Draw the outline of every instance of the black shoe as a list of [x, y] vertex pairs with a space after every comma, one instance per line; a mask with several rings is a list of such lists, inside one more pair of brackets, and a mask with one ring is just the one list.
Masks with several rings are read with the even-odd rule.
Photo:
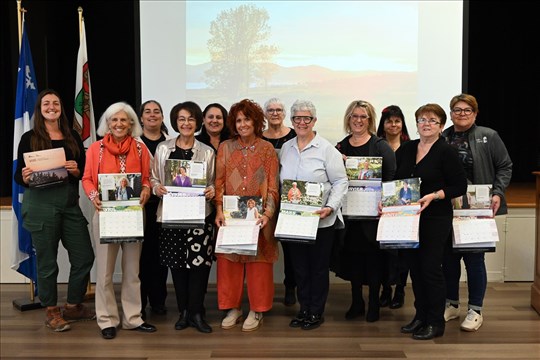
[[195, 328], [200, 332], [205, 333], [210, 333], [212, 332], [212, 328], [206, 323], [204, 319], [199, 312], [198, 314], [190, 315], [188, 318], [189, 325]]
[[413, 334], [412, 338], [416, 340], [430, 340], [436, 337], [441, 337], [444, 333], [444, 327], [440, 327], [433, 325], [426, 325], [419, 330]]
[[362, 301], [354, 301], [353, 299], [353, 302], [350, 307], [348, 311], [345, 314], [345, 318], [348, 320], [352, 320], [361, 316], [365, 316], [365, 303], [362, 299]]
[[388, 307], [391, 301], [392, 295], [392, 288], [390, 287], [383, 287], [383, 289], [381, 293], [379, 301], [380, 305], [380, 307]]
[[310, 330], [318, 328], [318, 327], [324, 323], [324, 317], [320, 314], [312, 314], [305, 319], [301, 327], [304, 330]]
[[175, 329], [177, 330], [181, 330], [185, 329], [189, 326], [188, 319], [187, 310], [184, 310], [180, 315], [178, 320], [175, 324]]
[[147, 333], [151, 333], [156, 331], [157, 330], [155, 326], [147, 323], [142, 323], [142, 324], [135, 328], [131, 329], [131, 330], [143, 332]]
[[368, 306], [368, 310], [366, 316], [366, 321], [369, 322], [375, 322], [379, 320], [380, 316], [380, 311], [379, 304], [373, 305], [370, 303]]
[[401, 333], [411, 334], [416, 332], [421, 329], [424, 324], [423, 321], [416, 319], [413, 320], [413, 321], [406, 325], [401, 327]]
[[296, 289], [293, 287], [287, 287], [285, 293], [284, 299], [283, 302], [285, 306], [291, 306], [296, 304]]
[[305, 319], [309, 317], [309, 315], [308, 311], [307, 311], [303, 310], [305, 311], [300, 311], [296, 316], [295, 318], [290, 321], [289, 326], [293, 328], [298, 328], [303, 326]]
[[159, 315], [166, 315], [167, 313], [167, 309], [165, 306], [161, 305], [159, 306], [152, 306], [151, 310], [152, 314]]
[[116, 336], [116, 328], [114, 327], [108, 327], [101, 330], [102, 337], [105, 339], [114, 339]]
[[397, 309], [402, 307], [404, 303], [404, 293], [399, 292], [395, 291], [394, 296], [389, 306], [390, 309]]

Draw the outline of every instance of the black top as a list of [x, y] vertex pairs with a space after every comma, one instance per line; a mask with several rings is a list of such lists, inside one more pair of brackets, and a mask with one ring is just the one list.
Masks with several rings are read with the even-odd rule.
[[294, 129], [290, 128], [290, 129], [289, 133], [282, 137], [274, 139], [267, 138], [263, 136], [262, 138], [267, 141], [271, 143], [275, 149], [281, 149], [282, 145], [289, 140], [295, 137], [296, 137], [296, 133]]
[[141, 135], [141, 139], [149, 150], [153, 157], [155, 154], [155, 152], [159, 143], [167, 139], [163, 133], [161, 133], [161, 137], [157, 140], [152, 140], [143, 135]]
[[[79, 177], [75, 177], [68, 172], [68, 181], [72, 184], [78, 184], [78, 182], [82, 177], [84, 173], [86, 157], [85, 154], [85, 150], [79, 134], [75, 130], [71, 129], [72, 135], [76, 141], [79, 148], [79, 153], [78, 158], [75, 158], [72, 152], [65, 144], [65, 140], [51, 140], [52, 148], [64, 148], [66, 160], [76, 160], [80, 173]], [[29, 186], [22, 180], [22, 169], [26, 166], [23, 154], [28, 152], [32, 152], [31, 145], [31, 138], [34, 133], [34, 130], [30, 130], [23, 134], [18, 147], [17, 160], [17, 168], [14, 175], [14, 179], [19, 185], [27, 187]]]
[[438, 201], [432, 201], [428, 207], [422, 211], [422, 216], [452, 216], [453, 212], [451, 203], [451, 199], [465, 194], [467, 187], [467, 181], [465, 171], [458, 156], [456, 149], [447, 144], [443, 138], [439, 138], [420, 162], [416, 165], [416, 157], [419, 140], [412, 140], [401, 146], [396, 152], [397, 171], [396, 169], [395, 179], [403, 179], [415, 177], [421, 177], [420, 193], [421, 197], [439, 190], [443, 190], [445, 194], [445, 198]]

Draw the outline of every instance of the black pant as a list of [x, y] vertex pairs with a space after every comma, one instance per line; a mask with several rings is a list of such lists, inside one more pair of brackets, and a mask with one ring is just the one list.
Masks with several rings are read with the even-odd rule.
[[300, 304], [300, 310], [309, 312], [312, 314], [323, 314], [329, 291], [329, 268], [332, 245], [335, 235], [335, 227], [318, 228], [316, 239], [314, 244], [295, 243], [290, 243], [289, 246], [293, 262], [297, 287], [298, 300]]
[[168, 267], [160, 265], [159, 252], [159, 225], [156, 221], [156, 213], [159, 201], [159, 198], [152, 195], [151, 199], [145, 206], [145, 211], [146, 221], [140, 261], [139, 277], [141, 281], [141, 298], [142, 310], [144, 310], [149, 302], [151, 307], [160, 307], [165, 305], [165, 300], [167, 296], [167, 287]]
[[443, 274], [442, 267], [446, 243], [451, 235], [452, 223], [452, 217], [421, 217], [419, 227], [419, 238], [420, 244], [418, 249], [411, 249], [403, 251], [407, 256], [415, 299], [414, 304], [416, 311], [415, 319], [421, 320], [427, 324], [442, 327], [445, 325], [444, 316], [446, 293], [445, 279]]
[[296, 288], [296, 282], [294, 274], [294, 270], [292, 258], [289, 247], [290, 244], [285, 242], [281, 242], [283, 252], [284, 268], [284, 284], [286, 288]]
[[171, 268], [171, 272], [175, 289], [177, 303], [179, 314], [186, 310], [191, 314], [204, 314], [205, 310], [204, 305], [204, 301], [207, 289], [207, 284], [210, 271], [210, 266], [200, 266], [189, 269], [185, 268]]

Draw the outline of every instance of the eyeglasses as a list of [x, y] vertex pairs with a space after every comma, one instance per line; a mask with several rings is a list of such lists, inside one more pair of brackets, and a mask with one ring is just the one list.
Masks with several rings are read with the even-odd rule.
[[439, 125], [442, 123], [433, 118], [429, 119], [423, 118], [421, 118], [416, 120], [417, 124], [424, 124], [426, 123], [430, 125]]
[[451, 110], [453, 113], [459, 115], [463, 113], [466, 115], [471, 115], [473, 113], [473, 109], [471, 108], [464, 108], [466, 109], [456, 107]]
[[306, 125], [311, 123], [314, 119], [314, 117], [306, 116], [293, 116], [291, 119], [293, 123], [298, 124], [299, 124], [303, 121]]
[[369, 116], [365, 115], [358, 115], [354, 114], [350, 116], [351, 119], [355, 121], [361, 120], [365, 120], [369, 119]]
[[178, 119], [177, 117], [177, 122], [184, 123], [192, 123], [196, 122], [196, 119], [192, 117], [187, 118], [183, 117], [179, 117]]
[[279, 114], [283, 112], [283, 109], [267, 109], [267, 113], [274, 113]]

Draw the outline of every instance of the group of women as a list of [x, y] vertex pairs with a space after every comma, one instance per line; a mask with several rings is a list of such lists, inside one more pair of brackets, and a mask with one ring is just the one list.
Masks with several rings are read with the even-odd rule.
[[[58, 94], [48, 89], [38, 96], [34, 129], [21, 138], [15, 181], [26, 186], [33, 171], [22, 158], [25, 152], [64, 147], [70, 182], [45, 189], [27, 188], [23, 204], [23, 224], [31, 233], [38, 260], [38, 283], [42, 304], [47, 307], [47, 325], [57, 332], [69, 329], [69, 321], [96, 319], [104, 339], [115, 338], [118, 327], [145, 332], [155, 332], [156, 327], [145, 322], [147, 303], [155, 315], [166, 314], [167, 274], [171, 271], [179, 316], [174, 328], [181, 330], [191, 326], [203, 333], [212, 333], [212, 327], [206, 322], [204, 302], [211, 265], [217, 260], [218, 309], [225, 311], [220, 328], [230, 329], [242, 323], [242, 331], [253, 331], [261, 328], [264, 313], [272, 308], [274, 293], [273, 265], [278, 259], [279, 253], [274, 231], [278, 215], [281, 183], [284, 179], [323, 183], [323, 206], [316, 212], [320, 219], [314, 244], [282, 242], [285, 270], [285, 305], [299, 304], [299, 312], [290, 322], [289, 327], [311, 330], [323, 325], [332, 259], [337, 275], [351, 282], [352, 304], [345, 317], [351, 319], [365, 315], [368, 322], [378, 321], [381, 306], [399, 307], [403, 305], [404, 289], [409, 268], [415, 300], [416, 317], [400, 330], [422, 341], [444, 334], [445, 321], [459, 316], [458, 282], [461, 256], [465, 260], [469, 280], [469, 311], [461, 329], [475, 331], [482, 323], [481, 307], [486, 285], [484, 254], [454, 254], [451, 248], [452, 208], [450, 200], [466, 192], [467, 183], [493, 183], [493, 211], [498, 214], [505, 212], [504, 191], [510, 180], [512, 164], [496, 131], [474, 125], [479, 106], [471, 95], [461, 94], [451, 100], [452, 127], [441, 136], [447, 115], [438, 104], [425, 104], [415, 114], [419, 139], [408, 141], [404, 116], [396, 105], [383, 109], [378, 137], [375, 131], [376, 111], [368, 101], [353, 101], [344, 112], [344, 128], [348, 135], [335, 146], [315, 131], [318, 111], [310, 100], [297, 100], [290, 110], [291, 128], [284, 125], [286, 110], [278, 98], [269, 99], [263, 107], [247, 98], [233, 105], [229, 112], [219, 104], [210, 104], [203, 110], [195, 103], [188, 101], [175, 105], [170, 112], [170, 125], [179, 135], [171, 138], [164, 123], [161, 105], [153, 100], [142, 104], [139, 117], [127, 103], [113, 103], [100, 118], [97, 134], [102, 137], [85, 151], [77, 133], [71, 131]], [[343, 161], [349, 156], [379, 156], [383, 158], [382, 181], [420, 176], [420, 248], [401, 251], [399, 256], [380, 250], [376, 241], [377, 220], [352, 220], [343, 218], [340, 207], [349, 186]], [[103, 208], [98, 191], [98, 173], [141, 173], [142, 189], [139, 197], [146, 214], [144, 240], [135, 239], [103, 244], [99, 238], [99, 211]], [[162, 206], [161, 197], [167, 193], [165, 163], [168, 159], [201, 161], [206, 164], [206, 218], [203, 227], [193, 229], [161, 228]], [[262, 210], [257, 221], [260, 228], [256, 255], [215, 254], [216, 229], [226, 225], [223, 209], [223, 195], [262, 197]], [[81, 178], [86, 195], [97, 210], [91, 222], [97, 263], [96, 313], [82, 305], [94, 254], [85, 219], [78, 205], [78, 182]], [[56, 281], [58, 270], [56, 260], [59, 240], [67, 248], [71, 266], [67, 302], [63, 308], [57, 306]], [[119, 249], [122, 253], [121, 318], [113, 287], [113, 274]], [[250, 310], [245, 318], [241, 308], [245, 282]], [[362, 294], [363, 284], [370, 288], [367, 315]], [[397, 286], [393, 298], [389, 295], [393, 284]]]

